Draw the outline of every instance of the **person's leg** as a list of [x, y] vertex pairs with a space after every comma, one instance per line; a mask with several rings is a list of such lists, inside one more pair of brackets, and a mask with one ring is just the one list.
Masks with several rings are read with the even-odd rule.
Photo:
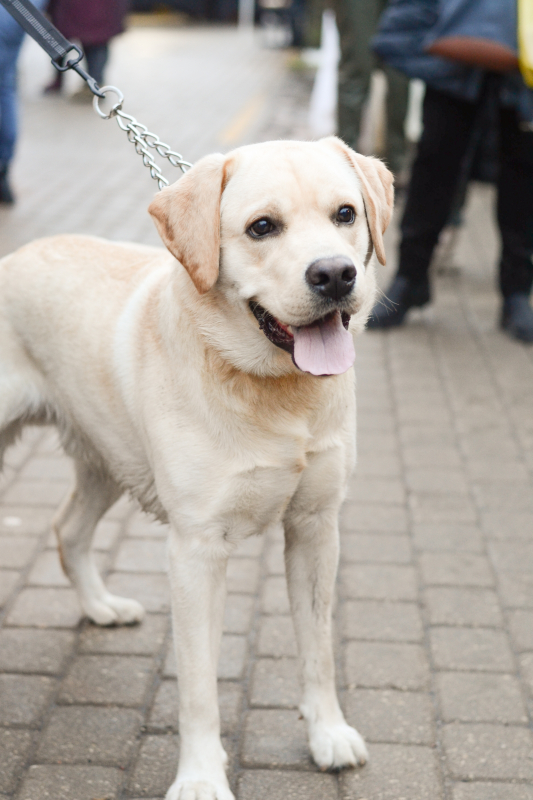
[[369, 42], [376, 29], [378, 9], [374, 0], [335, 0], [334, 6], [340, 37], [340, 47], [341, 53], [338, 76], [338, 135], [351, 147], [357, 150], [361, 124], [361, 119], [364, 103], [368, 95], [371, 75], [375, 62], [374, 56], [370, 49]]
[[401, 324], [409, 308], [423, 305], [429, 301], [428, 271], [433, 251], [441, 231], [448, 219], [456, 189], [462, 161], [469, 143], [478, 105], [461, 100], [427, 87], [423, 109], [423, 129], [412, 171], [401, 228], [402, 235], [398, 273], [393, 283], [386, 293], [388, 299], [375, 305], [368, 327], [373, 328], [388, 327]]
[[533, 312], [529, 304], [529, 297], [533, 283], [533, 132], [521, 130], [517, 113], [514, 108], [500, 108], [500, 169], [499, 173], [497, 215], [502, 241], [499, 281], [503, 299], [502, 327], [515, 337], [524, 341], [533, 342]]
[[107, 63], [109, 51], [108, 42], [95, 45], [84, 45], [84, 51], [87, 62], [88, 72], [96, 81], [100, 86], [104, 85], [104, 70]]
[[14, 197], [9, 183], [8, 170], [14, 154], [17, 133], [17, 120], [18, 114], [16, 88], [16, 64], [19, 47], [9, 52], [3, 52], [0, 67], [0, 203], [9, 204], [14, 203]]
[[405, 120], [408, 106], [409, 80], [404, 74], [385, 64], [383, 68], [387, 78], [386, 110], [387, 114], [386, 129], [386, 142], [385, 159], [391, 171], [398, 177], [405, 170], [406, 152], [406, 140], [404, 130]]

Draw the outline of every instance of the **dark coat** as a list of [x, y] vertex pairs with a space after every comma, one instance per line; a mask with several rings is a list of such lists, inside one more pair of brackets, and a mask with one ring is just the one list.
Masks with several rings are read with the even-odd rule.
[[92, 45], [103, 44], [124, 30], [123, 20], [128, 8], [128, 0], [52, 0], [49, 9], [53, 23], [67, 39], [78, 39], [83, 45]]

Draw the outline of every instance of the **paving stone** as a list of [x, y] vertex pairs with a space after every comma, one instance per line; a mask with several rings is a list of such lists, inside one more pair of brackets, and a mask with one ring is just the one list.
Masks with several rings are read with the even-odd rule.
[[178, 745], [178, 737], [170, 734], [155, 736], [145, 736], [128, 786], [129, 793], [142, 797], [163, 797], [176, 777], [179, 750]]
[[41, 480], [44, 475], [49, 480], [57, 480], [69, 483], [74, 480], [74, 471], [73, 462], [69, 459], [65, 458], [58, 454], [57, 456], [34, 456], [28, 461], [20, 472], [20, 476], [25, 479]]
[[533, 697], [533, 653], [527, 653], [520, 656], [520, 665], [524, 678], [529, 689], [530, 696]]
[[160, 651], [165, 640], [170, 625], [167, 616], [148, 614], [140, 624], [117, 627], [103, 628], [89, 623], [81, 633], [79, 640], [79, 653], [100, 653], [134, 655], [154, 655]]
[[341, 528], [345, 531], [366, 533], [371, 531], [387, 533], [406, 533], [408, 529], [407, 513], [404, 506], [387, 506], [380, 504], [365, 504], [361, 503], [356, 505], [345, 503], [341, 509], [340, 520]]
[[0, 607], [2, 607], [8, 600], [20, 577], [19, 572], [15, 571], [0, 569]]
[[251, 626], [254, 608], [254, 598], [246, 595], [234, 594], [227, 595], [224, 619], [224, 631], [228, 633], [244, 634], [248, 632]]
[[343, 705], [348, 723], [355, 727], [368, 742], [384, 742], [410, 744], [434, 744], [433, 707], [429, 695], [425, 693], [389, 690], [365, 689], [352, 689], [343, 694]]
[[85, 703], [107, 705], [112, 698], [114, 704], [122, 706], [138, 706], [142, 705], [148, 689], [154, 666], [152, 659], [140, 656], [82, 655], [76, 659], [63, 682], [59, 697], [61, 702], [71, 704]]
[[454, 777], [472, 780], [476, 779], [515, 780], [533, 780], [533, 740], [531, 731], [523, 727], [519, 727], [483, 724], [465, 724], [453, 723], [444, 726], [442, 730], [444, 747], [451, 773]]
[[533, 511], [533, 499], [530, 482], [518, 483], [503, 483], [499, 481], [486, 482], [472, 484], [472, 490], [475, 497], [480, 508], [489, 509], [508, 509], [514, 512], [519, 511]]
[[415, 644], [406, 644], [371, 642], [349, 642], [345, 647], [345, 667], [346, 681], [350, 687], [383, 688], [391, 688], [405, 690], [421, 690], [427, 688], [429, 677], [429, 669], [423, 648]]
[[0, 537], [0, 567], [4, 569], [21, 569], [25, 568], [33, 556], [39, 544], [39, 540], [35, 537], [27, 536], [6, 536], [4, 535]]
[[[390, 478], [399, 477], [401, 473], [401, 462], [397, 455], [392, 453], [370, 453], [368, 451], [359, 455], [357, 460], [356, 473], [356, 477], [388, 477]], [[359, 426], [362, 422], [359, 418]], [[360, 408], [359, 397], [358, 399], [358, 404]]]
[[511, 548], [507, 542], [491, 541], [488, 546], [490, 556], [496, 570], [504, 572], [514, 571], [528, 573], [530, 576], [533, 562], [533, 541], [516, 541]]
[[[70, 587], [72, 584], [62, 569], [57, 549], [52, 550], [46, 550], [39, 555], [28, 576], [27, 583], [31, 585], [42, 586], [47, 586]], [[93, 557], [96, 565], [100, 572], [104, 570], [107, 564], [107, 555], [102, 552], [94, 552]]]
[[270, 656], [280, 658], [284, 656], [292, 657], [297, 655], [297, 648], [292, 618], [287, 616], [265, 616], [261, 618], [257, 642], [257, 654], [261, 656]]
[[123, 773], [118, 769], [97, 766], [39, 765], [32, 765], [24, 780], [22, 788], [18, 796], [18, 800], [74, 800], [115, 800], [119, 795], [120, 787], [123, 781]]
[[455, 523], [474, 523], [476, 519], [476, 511], [469, 498], [456, 494], [437, 494], [411, 493], [409, 500], [414, 523], [436, 523], [440, 522]]
[[0, 632], [0, 671], [11, 672], [26, 672], [57, 674], [62, 671], [73, 650], [75, 642], [74, 636], [71, 632], [56, 630], [41, 630], [18, 628], [2, 628]]
[[440, 553], [423, 553], [420, 558], [420, 564], [423, 581], [431, 585], [451, 585], [488, 587], [494, 584], [492, 573], [488, 560], [483, 556], [470, 553], [453, 553], [444, 552]]
[[482, 526], [488, 537], [492, 539], [501, 540], [513, 540], [515, 539], [530, 540], [533, 527], [533, 512], [514, 512], [509, 510], [503, 511], [490, 510], [481, 514]]
[[98, 525], [95, 532], [92, 544], [93, 549], [97, 551], [108, 551], [113, 549], [121, 533], [121, 523], [109, 520], [102, 520]]
[[279, 766], [303, 769], [312, 769], [312, 764], [306, 734], [305, 724], [299, 717], [299, 712], [291, 710], [250, 710], [246, 716], [242, 752], [242, 762], [244, 766], [265, 767], [274, 768]]
[[412, 560], [412, 552], [409, 537], [398, 535], [372, 534], [346, 534], [341, 537], [341, 556], [344, 562], [371, 562], [401, 564], [409, 564]]
[[509, 613], [511, 636], [518, 651], [533, 650], [533, 611], [521, 610], [517, 610]]
[[533, 787], [508, 783], [488, 783], [475, 782], [471, 783], [458, 783], [453, 785], [453, 800], [533, 800]]
[[64, 498], [68, 490], [68, 484], [56, 481], [39, 479], [40, 480], [18, 479], [4, 494], [3, 501], [8, 505], [47, 506], [56, 508]]
[[15, 601], [7, 618], [7, 624], [15, 626], [28, 626], [46, 628], [50, 627], [65, 628], [73, 628], [77, 626], [82, 616], [75, 590], [65, 588], [46, 588], [30, 587], [22, 590]]
[[228, 592], [247, 593], [251, 594], [257, 591], [259, 579], [259, 564], [256, 559], [246, 558], [231, 558], [228, 560], [227, 579], [227, 588]]
[[435, 625], [469, 625], [473, 626], [498, 627], [504, 624], [497, 595], [493, 590], [483, 589], [436, 587], [426, 589], [424, 595], [430, 622]]
[[519, 683], [513, 675], [502, 675], [454, 672], [437, 674], [436, 678], [440, 700], [443, 720], [447, 722], [457, 721], [470, 722], [494, 722], [507, 724], [514, 723], [522, 724], [527, 723], [527, 714], [522, 697]]
[[300, 772], [265, 770], [246, 770], [240, 775], [237, 796], [237, 800], [260, 800], [264, 798], [270, 800], [338, 800], [337, 782], [334, 777], [329, 775]]
[[153, 539], [149, 540], [137, 538], [133, 539], [126, 539], [121, 543], [115, 563], [115, 569], [119, 571], [144, 573], [159, 572], [166, 573], [168, 565], [167, 546], [166, 540]]
[[160, 613], [170, 611], [170, 589], [167, 575], [161, 574], [131, 574], [114, 572], [106, 582], [109, 591], [120, 596], [136, 599], [149, 612]]
[[479, 553], [483, 550], [483, 540], [481, 532], [476, 525], [440, 523], [426, 524], [414, 524], [413, 529], [414, 544], [418, 549], [429, 551], [450, 551], [454, 553], [468, 552]]
[[[218, 668], [218, 678], [221, 680], [238, 680], [242, 678], [245, 667], [247, 652], [247, 644], [246, 637], [228, 634], [224, 634], [222, 638]], [[164, 672], [164, 677], [176, 677], [176, 670], [174, 652], [173, 646], [170, 646], [167, 652], [167, 656], [165, 661]]]
[[405, 475], [406, 484], [409, 490], [413, 492], [424, 492], [440, 494], [461, 494], [466, 495], [468, 492], [468, 485], [465, 474], [461, 469], [455, 468], [441, 468], [425, 466], [426, 467], [407, 468]]
[[357, 477], [351, 484], [348, 496], [348, 502], [352, 504], [363, 503], [377, 503], [391, 505], [403, 504], [405, 501], [405, 490], [401, 479], [379, 477], [370, 478]]
[[266, 555], [266, 564], [268, 575], [278, 575], [285, 576], [284, 547], [284, 542], [274, 542], [269, 545]]
[[286, 615], [290, 614], [290, 607], [285, 576], [270, 576], [264, 581], [261, 600], [261, 609], [264, 614], [279, 614]]
[[261, 658], [256, 660], [253, 668], [250, 692], [250, 706], [297, 708], [301, 699], [301, 691], [299, 679], [298, 662], [293, 658]]
[[44, 712], [47, 707], [56, 688], [56, 682], [48, 677], [27, 675], [7, 674], [0, 674], [0, 725], [14, 725], [37, 726]]
[[342, 628], [344, 636], [348, 638], [358, 639], [417, 642], [422, 639], [422, 622], [418, 606], [413, 603], [395, 603], [367, 600], [347, 601], [343, 604], [342, 613]]
[[452, 445], [435, 447], [424, 445], [413, 445], [402, 447], [402, 454], [404, 462], [407, 467], [413, 468], [428, 467], [459, 468], [462, 463], [460, 454], [457, 448]]
[[[179, 708], [177, 682], [173, 679], [162, 681], [157, 691], [152, 711], [149, 718], [149, 727], [152, 732], [164, 732], [171, 731], [178, 732], [178, 716]], [[239, 723], [239, 714], [242, 701], [242, 690], [241, 685], [227, 681], [218, 681], [218, 697], [222, 734], [233, 732]]]
[[443, 627], [430, 629], [430, 644], [435, 665], [437, 669], [507, 672], [514, 672], [514, 664], [507, 637], [503, 631], [488, 629], [452, 628]]
[[418, 587], [415, 570], [412, 566], [397, 565], [350, 564], [341, 567], [340, 573], [342, 591], [345, 597], [355, 599], [363, 598], [368, 599], [399, 600], [416, 600], [418, 596]]
[[32, 745], [32, 735], [29, 731], [8, 729], [0, 729], [0, 792], [10, 792], [14, 791], [18, 777], [25, 765]]
[[0, 516], [0, 534], [11, 536], [39, 536], [49, 530], [51, 525], [51, 521], [54, 511], [47, 507], [31, 507], [24, 505], [8, 505], [3, 498]]
[[388, 744], [374, 744], [371, 749], [371, 757], [369, 763], [359, 770], [351, 770], [341, 774], [341, 799], [346, 800], [398, 800], [440, 800], [443, 796], [439, 775], [437, 757], [434, 749], [427, 747]]
[[36, 758], [37, 762], [46, 762], [62, 764], [79, 764], [94, 763], [126, 768], [143, 721], [143, 716], [136, 711], [122, 708], [105, 708], [86, 706], [73, 707], [56, 707], [42, 735]]
[[498, 581], [500, 593], [504, 606], [511, 607], [516, 607], [533, 608], [533, 575], [528, 573], [510, 572], [508, 573], [500, 573], [498, 577]]

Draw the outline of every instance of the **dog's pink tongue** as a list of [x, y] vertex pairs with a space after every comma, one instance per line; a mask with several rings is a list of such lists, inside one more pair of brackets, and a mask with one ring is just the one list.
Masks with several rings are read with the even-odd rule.
[[334, 375], [344, 373], [353, 365], [355, 358], [355, 352], [352, 335], [343, 326], [340, 312], [337, 312], [330, 317], [315, 324], [298, 328], [293, 328], [294, 342], [294, 361], [301, 370], [316, 375]]

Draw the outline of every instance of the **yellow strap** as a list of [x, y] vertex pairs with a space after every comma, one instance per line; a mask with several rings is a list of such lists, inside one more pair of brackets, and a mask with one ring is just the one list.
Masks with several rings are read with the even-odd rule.
[[518, 0], [518, 38], [519, 60], [520, 69], [525, 82], [528, 86], [533, 88], [533, 0]]

